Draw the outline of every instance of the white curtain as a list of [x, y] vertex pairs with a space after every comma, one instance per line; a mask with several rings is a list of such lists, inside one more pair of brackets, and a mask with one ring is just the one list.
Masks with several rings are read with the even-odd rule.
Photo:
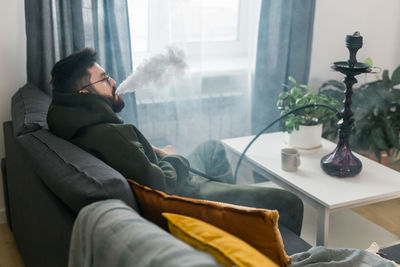
[[[161, 52], [167, 45], [173, 44], [184, 50], [188, 67], [184, 76], [176, 77], [166, 85], [151, 85], [136, 90], [136, 105], [138, 113], [138, 127], [153, 144], [160, 146], [170, 144], [174, 145], [179, 153], [185, 154], [191, 151], [195, 146], [208, 139], [220, 139], [246, 135], [250, 134], [250, 96], [254, 66], [260, 1], [232, 0], [130, 0], [131, 37], [134, 67], [153, 54]], [[129, 118], [124, 117], [125, 121], [129, 122]]]

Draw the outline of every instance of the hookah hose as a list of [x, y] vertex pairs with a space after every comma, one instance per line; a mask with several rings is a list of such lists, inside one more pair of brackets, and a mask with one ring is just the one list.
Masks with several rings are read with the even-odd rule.
[[218, 183], [218, 180], [216, 178], [206, 174], [198, 170], [191, 168], [189, 168], [189, 171], [195, 174], [203, 177], [213, 181], [217, 181]]
[[[258, 137], [266, 131], [271, 127], [277, 122], [285, 118], [291, 114], [296, 113], [297, 111], [312, 107], [323, 107], [332, 110], [340, 120], [342, 117], [339, 111], [332, 107], [328, 105], [324, 104], [320, 104], [316, 103], [317, 104], [311, 104], [302, 106], [294, 109], [283, 115], [279, 117], [273, 121], [258, 133], [248, 144], [240, 156], [234, 172], [234, 183], [236, 183], [237, 179], [238, 170], [246, 152]], [[206, 174], [198, 170], [189, 167], [189, 171], [195, 174], [211, 180], [214, 181], [218, 181], [216, 178]]]

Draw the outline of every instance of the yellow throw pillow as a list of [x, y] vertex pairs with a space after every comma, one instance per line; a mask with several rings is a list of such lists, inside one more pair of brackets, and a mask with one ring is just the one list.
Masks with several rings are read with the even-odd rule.
[[278, 265], [251, 246], [242, 240], [212, 225], [191, 217], [170, 213], [162, 213], [162, 215], [168, 219], [168, 224], [170, 231], [174, 236], [197, 249], [211, 254], [219, 264], [226, 266], [242, 266], [251, 267], [266, 266], [276, 267]]
[[292, 259], [285, 252], [282, 238], [278, 226], [278, 220], [279, 216], [278, 211], [274, 210], [261, 209], [205, 200], [169, 195], [164, 193], [139, 184], [132, 180], [128, 179], [139, 205], [142, 216], [168, 231], [168, 222], [162, 215], [163, 212], [174, 213], [191, 217], [201, 220], [217, 227], [245, 241], [274, 262], [281, 266], [288, 266]]

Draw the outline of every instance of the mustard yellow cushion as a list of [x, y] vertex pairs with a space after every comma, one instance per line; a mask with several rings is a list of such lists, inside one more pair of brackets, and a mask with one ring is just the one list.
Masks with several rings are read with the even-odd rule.
[[278, 265], [251, 246], [242, 240], [212, 225], [197, 219], [191, 217], [170, 213], [162, 213], [163, 216], [167, 218], [170, 232], [177, 238], [199, 250], [204, 251], [210, 254], [215, 258], [217, 262], [225, 266], [244, 266], [248, 267], [257, 266], [278, 266]]

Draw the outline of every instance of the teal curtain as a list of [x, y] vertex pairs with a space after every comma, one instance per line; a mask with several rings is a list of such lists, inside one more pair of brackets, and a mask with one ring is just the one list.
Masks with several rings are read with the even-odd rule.
[[[276, 103], [279, 95], [283, 88], [282, 84], [287, 83], [287, 78], [289, 75], [295, 77], [298, 82], [306, 84], [308, 81], [310, 65], [315, 5], [315, 0], [304, 0], [300, 1], [290, 0], [282, 0], [278, 1], [270, 0], [263, 0], [261, 5], [256, 60], [256, 65], [254, 83], [252, 94], [251, 119], [251, 129], [254, 134], [260, 131], [270, 122], [279, 116], [280, 112], [276, 109]], [[271, 130], [276, 131], [277, 127]]]
[[127, 0], [25, 0], [26, 33], [27, 37], [27, 80], [51, 95], [50, 80], [50, 70], [57, 61], [75, 51], [88, 47], [93, 47], [99, 55], [99, 62], [118, 83], [131, 73], [132, 67], [130, 46], [129, 27]]

